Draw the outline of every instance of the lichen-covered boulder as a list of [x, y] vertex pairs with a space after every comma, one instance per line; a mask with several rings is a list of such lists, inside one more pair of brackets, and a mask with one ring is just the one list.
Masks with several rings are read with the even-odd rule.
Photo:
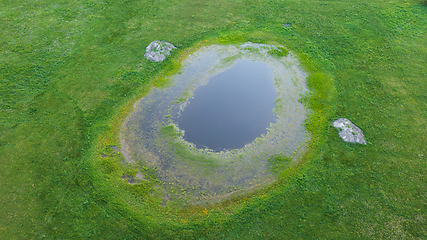
[[362, 130], [351, 122], [350, 120], [344, 118], [340, 118], [338, 119], [332, 123], [333, 126], [339, 130], [339, 135], [345, 142], [349, 142], [363, 144], [367, 145], [366, 144]]
[[177, 48], [172, 44], [171, 43], [164, 41], [156, 40], [152, 42], [146, 47], [146, 53], [143, 55], [148, 59], [155, 62], [160, 62], [164, 60], [165, 60], [166, 56], [169, 56], [171, 50]]

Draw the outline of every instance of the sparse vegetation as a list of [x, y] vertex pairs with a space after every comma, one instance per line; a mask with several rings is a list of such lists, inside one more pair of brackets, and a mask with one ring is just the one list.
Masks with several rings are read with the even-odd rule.
[[273, 56], [282, 57], [287, 56], [289, 52], [286, 48], [280, 47], [276, 48], [278, 49], [273, 49], [267, 52], [269, 53], [269, 54]]

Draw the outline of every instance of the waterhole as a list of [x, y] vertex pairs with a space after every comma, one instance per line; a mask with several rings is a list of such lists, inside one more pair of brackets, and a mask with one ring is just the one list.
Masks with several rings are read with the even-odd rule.
[[255, 138], [267, 133], [267, 129], [271, 123], [275, 120], [274, 108], [277, 95], [274, 85], [272, 70], [267, 64], [260, 61], [255, 61], [247, 59], [240, 59], [235, 62], [231, 68], [210, 78], [205, 86], [201, 87], [194, 91], [193, 96], [181, 114], [176, 120], [178, 127], [184, 131], [184, 139], [189, 142], [193, 143], [199, 148], [208, 148], [215, 151], [237, 149], [255, 140]]
[[238, 45], [213, 45], [201, 48], [182, 62], [183, 66], [179, 74], [169, 77], [169, 87], [152, 89], [145, 97], [136, 102], [134, 111], [127, 117], [121, 132], [121, 149], [125, 156], [127, 164], [135, 166], [143, 174], [149, 174], [146, 169], [154, 169], [159, 179], [157, 186], [159, 196], [164, 197], [166, 205], [204, 204], [222, 200], [240, 193], [246, 192], [274, 181], [276, 173], [294, 164], [298, 153], [308, 139], [303, 123], [307, 115], [307, 111], [299, 100], [307, 91], [305, 81], [307, 75], [300, 67], [297, 59], [291, 54], [277, 54], [281, 50], [275, 46], [263, 44], [246, 43]]

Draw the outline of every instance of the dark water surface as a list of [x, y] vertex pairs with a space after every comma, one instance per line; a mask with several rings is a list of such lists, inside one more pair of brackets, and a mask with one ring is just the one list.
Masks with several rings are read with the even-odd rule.
[[275, 122], [276, 117], [273, 111], [277, 97], [271, 68], [266, 63], [245, 59], [240, 59], [230, 68], [210, 78], [207, 84], [195, 90], [189, 104], [185, 108], [177, 120], [178, 127], [185, 131], [184, 138], [186, 141], [194, 143], [198, 147], [202, 148], [207, 147], [215, 151], [226, 150], [241, 148], [246, 144], [251, 142], [256, 138], [267, 133], [267, 129], [271, 123]]

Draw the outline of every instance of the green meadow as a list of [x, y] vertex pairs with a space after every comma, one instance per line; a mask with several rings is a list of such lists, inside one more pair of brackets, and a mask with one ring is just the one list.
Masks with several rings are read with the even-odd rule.
[[[11, 1], [1, 0], [0, 5], [0, 239], [340, 239], [427, 239], [427, 2], [418, 0], [365, 1], [249, 0], [224, 1], [149, 0], [68, 0]], [[148, 181], [130, 185], [121, 176], [135, 176], [135, 169], [122, 163], [124, 156], [118, 152], [120, 127], [136, 101], [155, 87], [167, 86], [166, 76], [179, 72], [183, 59], [201, 46], [212, 44], [234, 44], [248, 41], [286, 46], [277, 55], [290, 51], [298, 58], [308, 75], [307, 84], [311, 92], [300, 99], [312, 112], [304, 123], [312, 138], [298, 164], [284, 170], [279, 166], [290, 159], [275, 157], [278, 180], [265, 188], [208, 206], [190, 206], [175, 208], [162, 205], [161, 199], [154, 196], [162, 192], [155, 186], [161, 183], [155, 169], [141, 166]], [[341, 140], [331, 122], [340, 117], [348, 118], [363, 130], [368, 145], [347, 143]], [[152, 40], [166, 40], [177, 47], [164, 62], [154, 63], [144, 58], [145, 48]]]

